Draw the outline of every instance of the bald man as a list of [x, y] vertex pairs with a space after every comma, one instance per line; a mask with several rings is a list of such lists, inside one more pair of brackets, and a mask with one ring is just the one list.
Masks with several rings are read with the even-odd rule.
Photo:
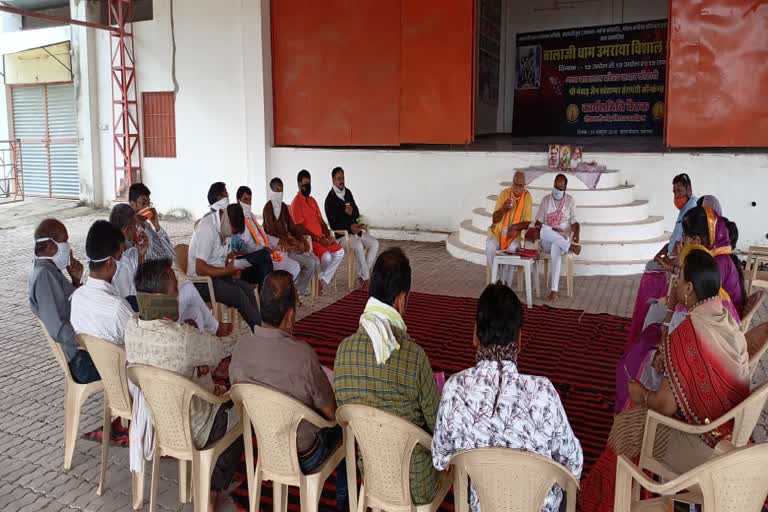
[[504, 250], [515, 252], [520, 248], [522, 241], [522, 231], [527, 229], [532, 219], [532, 212], [533, 200], [531, 194], [526, 189], [525, 173], [518, 171], [514, 174], [512, 186], [501, 191], [497, 200], [492, 217], [492, 223], [489, 229], [486, 244], [487, 267], [490, 272], [497, 251]]
[[[70, 299], [75, 289], [80, 286], [83, 269], [82, 265], [73, 255], [68, 243], [68, 233], [64, 225], [56, 219], [45, 219], [38, 226], [34, 233], [35, 247], [35, 259], [29, 281], [29, 301], [32, 312], [40, 319], [49, 335], [53, 340], [60, 344], [73, 378], [77, 383], [84, 384], [99, 380], [99, 375], [88, 352], [78, 349], [75, 331], [70, 322]], [[62, 272], [66, 269], [70, 276], [69, 281]]]

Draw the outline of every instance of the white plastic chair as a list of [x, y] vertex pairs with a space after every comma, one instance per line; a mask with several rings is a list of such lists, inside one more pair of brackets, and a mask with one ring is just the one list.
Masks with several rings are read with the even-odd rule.
[[752, 377], [758, 366], [762, 357], [768, 349], [768, 323], [764, 323], [749, 330], [745, 335], [747, 342], [747, 346], [749, 357], [749, 365], [750, 377]]
[[[432, 437], [423, 430], [400, 417], [373, 407], [362, 405], [344, 405], [337, 410], [337, 421], [343, 426], [349, 491], [350, 511], [354, 511], [356, 504], [358, 512], [371, 508], [375, 511], [384, 510], [391, 512], [434, 512], [439, 508], [452, 484], [453, 471], [442, 472], [439, 476], [437, 493], [429, 504], [413, 505], [410, 490], [410, 462], [413, 451], [417, 444], [431, 451]], [[360, 489], [359, 504], [357, 495], [355, 441], [361, 449], [364, 470], [363, 485]]]
[[740, 329], [744, 334], [748, 331], [753, 317], [765, 301], [768, 292], [765, 288], [760, 290], [750, 295], [744, 307], [742, 318], [740, 324]]
[[[236, 384], [230, 390], [234, 401], [243, 406], [243, 438], [245, 446], [250, 511], [254, 512], [259, 507], [262, 481], [273, 481], [273, 500], [275, 512], [286, 512], [288, 486], [298, 486], [300, 490], [301, 510], [314, 512], [318, 510], [320, 497], [324, 483], [345, 456], [342, 444], [329, 456], [316, 473], [304, 474], [300, 468], [296, 443], [297, 430], [300, 423], [306, 421], [320, 428], [331, 428], [337, 426], [336, 422], [327, 421], [318, 414], [295, 399], [266, 387], [254, 384]], [[258, 449], [258, 459], [254, 469], [254, 463], [251, 426], [255, 432]]]
[[44, 324], [40, 322], [43, 333], [56, 359], [64, 374], [64, 390], [65, 394], [64, 403], [64, 470], [67, 471], [71, 468], [79, 427], [81, 408], [88, 398], [95, 393], [103, 390], [103, 385], [101, 380], [86, 384], [79, 384], [73, 379], [65, 356], [59, 344], [50, 337]]
[[[575, 512], [579, 482], [569, 470], [548, 457], [520, 450], [505, 448], [478, 448], [458, 453], [451, 458], [450, 462], [461, 475], [466, 474], [472, 482], [477, 493], [483, 511], [512, 512], [539, 512], [547, 495], [555, 483], [566, 492], [567, 512]], [[455, 505], [459, 512], [467, 511], [466, 484], [455, 486], [461, 489], [461, 500], [456, 493]]]
[[[215, 396], [190, 380], [170, 371], [143, 365], [132, 365], [127, 368], [128, 378], [141, 389], [152, 413], [155, 430], [155, 444], [153, 461], [149, 511], [153, 512], [155, 507], [160, 461], [163, 456], [173, 457], [180, 461], [192, 461], [192, 481], [195, 512], [204, 512], [208, 510], [211, 474], [217, 459], [242, 433], [242, 425], [239, 423], [211, 446], [206, 448], [198, 449], [194, 443], [191, 429], [190, 406], [193, 397], [213, 405], [229, 402], [229, 395]], [[179, 485], [185, 487], [180, 496], [187, 496], [186, 462], [180, 468]]]
[[[86, 347], [101, 377], [104, 389], [104, 407], [101, 470], [97, 494], [102, 496], [106, 482], [106, 474], [111, 431], [111, 421], [113, 417], [118, 417], [128, 420], [132, 420], [132, 400], [129, 391], [126, 370], [126, 354], [124, 348], [102, 339], [86, 335], [79, 335], [80, 340]], [[140, 509], [143, 502], [144, 480], [143, 463], [142, 472], [138, 474], [132, 472], [133, 506], [135, 510]]]
[[[671, 500], [675, 498], [704, 505], [702, 510], [709, 512], [758, 512], [762, 509], [768, 489], [768, 444], [764, 443], [735, 449], [719, 456], [665, 483], [655, 482], [623, 455], [618, 457], [614, 507], [615, 512], [666, 512], [671, 510]], [[633, 492], [633, 486], [639, 486], [662, 497], [640, 501], [638, 493]], [[687, 493], [677, 494], [687, 490]]]

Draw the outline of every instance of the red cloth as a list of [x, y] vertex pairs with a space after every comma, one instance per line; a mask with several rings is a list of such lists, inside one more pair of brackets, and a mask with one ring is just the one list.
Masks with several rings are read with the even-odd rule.
[[[322, 237], [324, 234], [324, 224], [318, 204], [313, 197], [305, 197], [301, 193], [297, 193], [290, 206], [290, 212], [294, 223], [301, 225], [315, 237]], [[325, 252], [337, 252], [343, 248], [336, 242], [328, 246], [323, 245], [316, 241], [313, 241], [312, 246], [313, 253], [320, 258]]]

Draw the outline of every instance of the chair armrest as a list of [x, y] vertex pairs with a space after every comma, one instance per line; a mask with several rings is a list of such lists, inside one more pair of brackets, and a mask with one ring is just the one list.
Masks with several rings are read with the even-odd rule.
[[210, 404], [214, 405], [218, 405], [226, 403], [231, 401], [230, 393], [227, 392], [220, 396], [218, 396], [208, 391], [202, 387], [196, 384], [195, 396], [204, 401]]
[[[619, 455], [617, 462], [617, 480], [619, 475], [629, 476], [641, 486], [653, 493], [667, 496], [675, 494], [690, 487], [694, 481], [688, 474], [684, 474], [665, 483], [661, 484], [652, 480], [646, 475], [624, 455]], [[698, 468], [691, 471], [695, 472]]]
[[649, 410], [646, 421], [646, 429], [654, 423], [664, 425], [673, 429], [686, 433], [699, 435], [707, 433], [715, 429], [729, 421], [734, 419], [739, 409], [736, 407], [714, 421], [704, 425], [692, 425], [668, 416], [665, 416], [655, 411]]
[[315, 412], [308, 408], [307, 407], [302, 419], [319, 428], [332, 428], [338, 426], [338, 423], [335, 421], [331, 421], [327, 420]]

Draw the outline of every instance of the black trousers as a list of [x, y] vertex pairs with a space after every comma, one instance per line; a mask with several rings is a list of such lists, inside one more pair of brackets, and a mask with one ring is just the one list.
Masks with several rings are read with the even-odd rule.
[[[211, 481], [211, 489], [217, 492], [228, 488], [235, 472], [239, 468], [241, 457], [244, 451], [244, 445], [242, 435], [232, 443], [219, 457], [213, 469]], [[224, 437], [227, 431], [227, 419], [228, 415], [227, 410], [231, 407], [225, 407], [231, 403], [221, 406], [218, 410], [207, 441], [206, 446], [208, 446]]]
[[241, 279], [252, 284], [256, 284], [260, 289], [265, 279], [273, 270], [273, 260], [270, 252], [265, 249], [249, 253], [237, 259], [245, 259], [251, 266], [241, 271]]
[[[253, 286], [246, 282], [229, 277], [213, 278], [213, 286], [216, 297], [216, 301], [231, 307], [235, 307], [252, 330], [254, 325], [261, 325], [261, 317]], [[203, 300], [207, 302], [211, 300], [208, 285], [201, 283], [194, 283]]]

